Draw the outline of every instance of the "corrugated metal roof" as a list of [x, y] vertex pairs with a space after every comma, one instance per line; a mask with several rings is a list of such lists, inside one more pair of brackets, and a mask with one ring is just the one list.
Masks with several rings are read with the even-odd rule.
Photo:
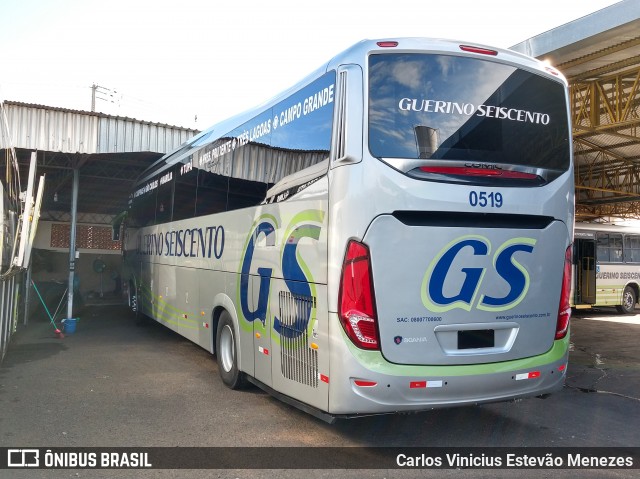
[[[60, 109], [52, 109], [42, 106], [5, 102], [5, 111], [12, 136], [13, 145], [0, 143], [0, 148], [7, 148], [11, 146], [33, 150], [39, 150], [70, 153], [97, 153], [98, 117]], [[0, 142], [4, 142], [5, 138], [0, 138]]]
[[[607, 55], [615, 53], [607, 49], [614, 45], [624, 43], [637, 37], [638, 18], [640, 18], [640, 3], [636, 0], [625, 0], [535, 36], [511, 47], [510, 49], [541, 59], [549, 60], [555, 67], [565, 64], [570, 61], [592, 57], [590, 61], [596, 61], [595, 57], [599, 57], [600, 66], [611, 64], [611, 58], [603, 58], [602, 52]], [[564, 69], [563, 73], [567, 76], [573, 76], [574, 72]], [[628, 58], [627, 51], [621, 56]]]
[[133, 152], [139, 152], [146, 151], [164, 153], [170, 152], [195, 135], [197, 131], [157, 124], [141, 122], [125, 118], [111, 117], [104, 117], [99, 119], [98, 132], [98, 143], [97, 147], [98, 153]]
[[578, 218], [583, 219], [616, 216], [640, 218], [640, 3], [636, 0], [625, 0], [522, 42], [511, 49], [549, 61], [566, 76], [570, 84], [576, 176], [576, 210]]
[[22, 178], [26, 178], [31, 151], [37, 150], [37, 175], [46, 174], [46, 185], [42, 209], [44, 218], [54, 219], [62, 213], [69, 211], [71, 200], [71, 180], [73, 169], [78, 167], [80, 175], [78, 206], [79, 213], [113, 216], [123, 211], [126, 206], [129, 193], [138, 175], [151, 164], [166, 153], [172, 151], [196, 134], [197, 130], [104, 114], [9, 101], [3, 103], [13, 142], [10, 146], [7, 139], [0, 135], [0, 151], [13, 146], [16, 150]]
[[148, 122], [125, 117], [112, 116], [100, 113], [66, 109], [9, 101], [4, 101], [5, 111], [13, 136], [13, 145], [5, 144], [4, 139], [0, 138], [0, 148], [12, 147], [51, 152], [92, 154], [97, 153], [148, 152], [168, 153], [196, 134], [197, 130], [164, 124]]

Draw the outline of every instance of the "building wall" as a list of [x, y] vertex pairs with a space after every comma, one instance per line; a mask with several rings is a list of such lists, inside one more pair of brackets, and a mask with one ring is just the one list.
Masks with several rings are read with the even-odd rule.
[[[111, 227], [103, 225], [78, 224], [76, 234], [77, 258], [75, 262], [76, 289], [80, 292], [83, 300], [89, 300], [101, 296], [114, 297], [119, 296], [119, 278], [121, 274], [122, 258], [120, 248], [120, 241], [111, 241]], [[56, 284], [67, 286], [69, 278], [69, 265], [70, 257], [69, 253], [70, 227], [68, 223], [41, 221], [39, 223], [32, 254], [32, 278], [37, 284], [41, 283], [50, 290]], [[104, 272], [97, 272], [98, 261], [105, 264]]]

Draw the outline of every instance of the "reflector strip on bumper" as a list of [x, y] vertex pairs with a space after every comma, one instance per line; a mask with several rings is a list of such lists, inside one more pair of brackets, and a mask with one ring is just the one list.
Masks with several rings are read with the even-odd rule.
[[433, 380], [431, 381], [411, 381], [409, 387], [412, 389], [417, 388], [442, 387], [443, 385], [443, 381], [441, 380]]
[[520, 380], [531, 379], [540, 377], [540, 371], [533, 371], [531, 372], [518, 374], [515, 376], [515, 380]]

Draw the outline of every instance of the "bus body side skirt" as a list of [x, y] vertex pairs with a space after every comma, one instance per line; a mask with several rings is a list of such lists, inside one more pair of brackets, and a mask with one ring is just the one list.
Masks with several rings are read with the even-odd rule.
[[247, 375], [247, 380], [251, 383], [258, 387], [277, 399], [315, 417], [324, 421], [329, 424], [334, 424], [339, 416], [333, 415], [306, 404], [279, 392], [275, 390], [251, 376]]

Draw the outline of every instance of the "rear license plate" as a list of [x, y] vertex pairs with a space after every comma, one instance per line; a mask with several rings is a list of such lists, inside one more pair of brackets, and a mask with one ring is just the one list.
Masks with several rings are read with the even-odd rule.
[[468, 349], [491, 348], [495, 346], [494, 329], [486, 329], [484, 330], [472, 330], [458, 331], [458, 349]]

